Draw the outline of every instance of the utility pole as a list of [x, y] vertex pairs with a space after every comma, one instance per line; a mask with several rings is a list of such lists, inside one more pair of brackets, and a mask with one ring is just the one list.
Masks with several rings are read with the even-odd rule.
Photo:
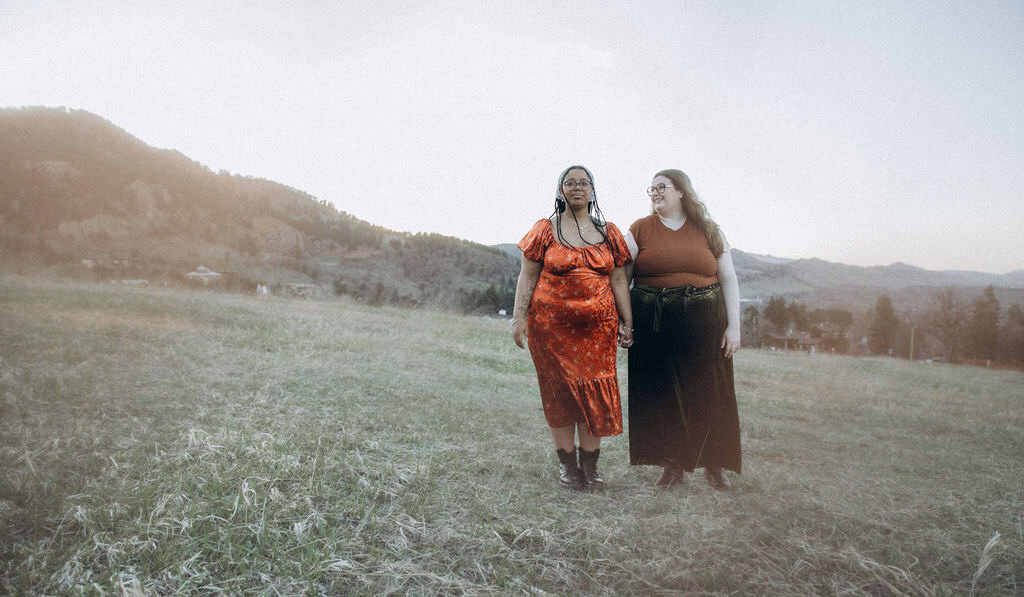
[[917, 307], [911, 307], [911, 329], [909, 351], [909, 358], [910, 362], [914, 362], [914, 348], [916, 327], [917, 311], [918, 311]]

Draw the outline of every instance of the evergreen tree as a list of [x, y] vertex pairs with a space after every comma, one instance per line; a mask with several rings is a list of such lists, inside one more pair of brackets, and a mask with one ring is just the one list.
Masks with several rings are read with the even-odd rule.
[[495, 313], [499, 307], [500, 301], [497, 290], [494, 284], [490, 284], [481, 295], [479, 305], [480, 310], [486, 313]]
[[780, 330], [785, 330], [788, 326], [790, 322], [790, 313], [786, 306], [785, 298], [772, 296], [764, 310], [763, 314], [765, 318], [776, 326]]
[[1003, 323], [998, 333], [999, 358], [1001, 362], [1011, 363], [1019, 366], [1024, 364], [1024, 311], [1016, 304], [1011, 304], [1006, 310], [1006, 315], [1003, 319]]
[[756, 306], [750, 305], [744, 311], [744, 315], [741, 327], [741, 344], [744, 346], [757, 346], [759, 343], [760, 329], [759, 331], [761, 315]]
[[937, 290], [934, 296], [935, 307], [928, 316], [928, 327], [944, 346], [946, 361], [953, 363], [958, 362], [964, 333], [967, 327], [967, 309], [957, 289], [952, 287], [948, 287]]
[[1013, 303], [1007, 310], [1007, 317], [1010, 321], [1019, 325], [1024, 325], [1024, 310], [1021, 309], [1019, 305]]
[[899, 329], [900, 322], [895, 312], [891, 299], [888, 295], [881, 295], [877, 300], [872, 315], [868, 333], [868, 344], [873, 354], [886, 354], [893, 345]]
[[800, 331], [809, 331], [809, 319], [806, 305], [794, 301], [789, 304], [787, 308], [790, 320], [794, 328]]
[[1000, 305], [994, 293], [994, 288], [990, 285], [984, 289], [983, 294], [973, 302], [973, 310], [969, 328], [968, 342], [973, 358], [981, 360], [990, 360], [995, 358], [996, 354]]

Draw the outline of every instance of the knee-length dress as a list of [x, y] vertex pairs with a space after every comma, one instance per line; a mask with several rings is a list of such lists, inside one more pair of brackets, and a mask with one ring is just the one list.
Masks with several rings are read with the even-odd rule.
[[560, 428], [582, 421], [593, 436], [616, 436], [623, 431], [621, 405], [616, 368], [617, 343], [619, 318], [610, 284], [611, 270], [632, 260], [622, 235], [614, 224], [608, 223], [605, 231], [608, 241], [596, 246], [575, 247], [564, 245], [557, 240], [550, 219], [539, 220], [518, 245], [526, 258], [543, 264], [527, 313], [528, 346], [536, 369], [545, 416], [549, 427]]
[[740, 431], [734, 384], [732, 359], [724, 358], [721, 343], [728, 322], [724, 301], [717, 277], [717, 262], [703, 234], [688, 221], [678, 230], [672, 231], [653, 214], [636, 222], [629, 228], [639, 248], [634, 267], [634, 283], [631, 296], [634, 319], [634, 343], [628, 352], [628, 397], [630, 463], [657, 465], [692, 471], [697, 467], [720, 468], [741, 472]]

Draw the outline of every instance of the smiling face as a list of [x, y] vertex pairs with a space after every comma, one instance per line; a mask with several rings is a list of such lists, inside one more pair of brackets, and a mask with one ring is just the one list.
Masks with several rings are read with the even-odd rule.
[[561, 192], [569, 207], [575, 211], [585, 209], [593, 194], [593, 187], [592, 182], [585, 170], [578, 168], [573, 168], [567, 172], [562, 182]]
[[648, 191], [652, 204], [654, 210], [663, 217], [679, 216], [683, 214], [682, 203], [682, 192], [676, 189], [671, 180], [664, 176], [660, 175], [653, 178], [651, 187]]

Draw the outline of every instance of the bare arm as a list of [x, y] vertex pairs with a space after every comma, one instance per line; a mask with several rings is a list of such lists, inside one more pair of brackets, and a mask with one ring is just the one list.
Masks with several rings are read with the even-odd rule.
[[529, 305], [542, 269], [542, 263], [528, 259], [523, 255], [521, 265], [521, 270], [517, 281], [513, 314], [513, 341], [521, 348], [526, 348], [527, 333], [526, 319]]
[[620, 321], [619, 330], [619, 344], [627, 348], [633, 344], [633, 322], [628, 278], [626, 268], [633, 269], [630, 265], [614, 268], [610, 275], [610, 284]]
[[639, 252], [639, 247], [631, 231], [628, 230], [624, 235], [624, 239], [630, 252], [632, 261], [624, 266], [627, 285], [627, 287], [632, 284], [633, 278], [635, 260], [637, 259]]
[[728, 321], [721, 345], [726, 357], [730, 357], [740, 348], [740, 322], [739, 291], [738, 282], [730, 251], [726, 250], [718, 259], [718, 277], [722, 290], [726, 308]]

